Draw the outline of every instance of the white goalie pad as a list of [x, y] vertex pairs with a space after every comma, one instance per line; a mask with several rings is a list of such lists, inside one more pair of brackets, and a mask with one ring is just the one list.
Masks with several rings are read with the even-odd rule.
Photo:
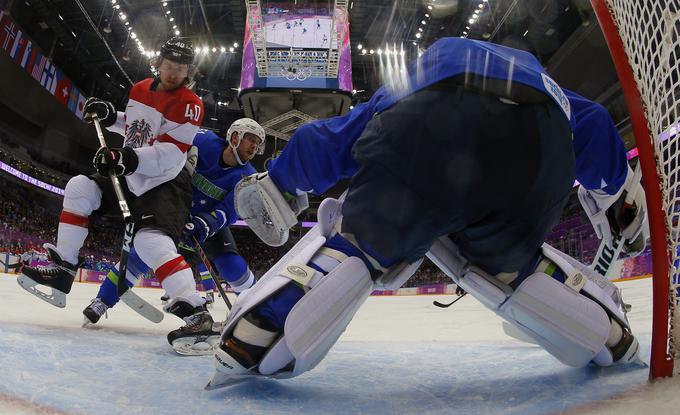
[[286, 200], [281, 192], [273, 182], [267, 173], [256, 173], [241, 180], [235, 187], [235, 207], [238, 214], [262, 241], [271, 246], [282, 246], [288, 239], [289, 229], [297, 223], [297, 214], [308, 207], [308, 202], [306, 194], [301, 195], [291, 202]]
[[564, 272], [567, 277], [567, 285], [577, 291], [581, 290], [589, 295], [592, 299], [603, 307], [612, 318], [616, 319], [619, 324], [624, 327], [630, 329], [630, 325], [626, 315], [628, 305], [624, 304], [621, 295], [620, 288], [603, 276], [589, 267], [579, 262], [575, 259], [549, 245], [544, 243], [542, 247], [543, 255], [555, 263]]
[[531, 275], [521, 283], [515, 292], [497, 311], [499, 315], [518, 327], [553, 356], [566, 365], [574, 367], [584, 367], [604, 348], [611, 329], [610, 319], [600, 305], [574, 291], [546, 274], [538, 273]]
[[411, 276], [413, 276], [422, 263], [424, 258], [422, 258], [410, 264], [406, 262], [403, 262], [391, 267], [380, 276], [375, 282], [375, 289], [382, 291], [398, 290]]

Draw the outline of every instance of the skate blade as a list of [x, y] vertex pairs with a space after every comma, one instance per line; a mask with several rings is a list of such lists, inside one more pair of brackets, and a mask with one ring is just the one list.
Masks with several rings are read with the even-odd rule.
[[242, 383], [254, 378], [258, 377], [262, 377], [262, 375], [254, 374], [248, 374], [236, 376], [228, 376], [216, 370], [213, 376], [208, 383], [204, 388], [204, 390], [214, 390], [231, 386]]
[[182, 338], [174, 340], [172, 344], [173, 349], [179, 354], [185, 356], [196, 356], [213, 355], [215, 350], [219, 345], [220, 339], [220, 335], [213, 335], [199, 341], [195, 338], [191, 337], [187, 338]]
[[[36, 282], [25, 275], [19, 275], [17, 279], [18, 284], [27, 291], [37, 297], [59, 308], [64, 308], [66, 304], [66, 294], [61, 291], [54, 288], [42, 285]], [[38, 289], [38, 285], [51, 290], [51, 294]]]

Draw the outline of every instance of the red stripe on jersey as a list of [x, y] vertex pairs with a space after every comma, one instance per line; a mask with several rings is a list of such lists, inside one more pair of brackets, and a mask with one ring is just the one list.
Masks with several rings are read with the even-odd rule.
[[166, 142], [174, 144], [183, 152], [181, 153], [186, 153], [189, 148], [192, 144], [186, 144], [174, 139], [168, 134], [164, 134], [160, 136], [159, 136], [157, 141], [162, 142]]
[[87, 216], [83, 216], [72, 213], [66, 211], [62, 211], [59, 219], [60, 223], [64, 223], [72, 225], [81, 227], [88, 228], [89, 220]]
[[181, 255], [163, 264], [155, 270], [155, 274], [158, 281], [162, 283], [163, 280], [172, 275], [182, 270], [189, 268], [189, 266]]
[[165, 91], [151, 90], [151, 86], [154, 80], [153, 78], [149, 78], [135, 84], [130, 91], [129, 98], [154, 108], [163, 115], [164, 118], [179, 124], [189, 123], [199, 126], [202, 124], [204, 108], [202, 102], [194, 92], [183, 86], [172, 91]]

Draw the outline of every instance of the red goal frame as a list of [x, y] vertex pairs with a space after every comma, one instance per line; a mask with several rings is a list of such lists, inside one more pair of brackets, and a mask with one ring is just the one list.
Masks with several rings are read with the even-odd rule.
[[662, 206], [662, 198], [656, 160], [651, 136], [639, 91], [620, 36], [609, 9], [606, 0], [590, 0], [602, 30], [616, 69], [624, 95], [638, 149], [643, 183], [645, 189], [651, 240], [653, 268], [653, 314], [650, 365], [650, 379], [673, 376], [674, 359], [669, 350], [670, 335], [669, 327], [670, 321], [669, 309], [670, 293], [670, 276], [669, 249], [665, 216]]

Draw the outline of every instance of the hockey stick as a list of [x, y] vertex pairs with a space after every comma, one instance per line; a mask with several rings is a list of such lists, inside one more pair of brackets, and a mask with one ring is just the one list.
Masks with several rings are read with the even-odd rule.
[[195, 244], [195, 247], [202, 261], [208, 270], [220, 294], [224, 301], [227, 306], [228, 310], [231, 310], [232, 305], [227, 296], [222, 286], [212, 268], [210, 261], [195, 236], [191, 236]]
[[449, 307], [461, 299], [466, 295], [467, 295], [467, 292], [465, 292], [457, 298], [451, 302], [449, 303], [442, 303], [438, 301], [433, 301], [433, 305], [434, 305], [441, 308], [447, 308]]
[[[139, 314], [153, 322], [159, 323], [163, 318], [163, 313], [137, 295], [132, 292], [126, 284], [127, 276], [127, 268], [132, 239], [134, 232], [134, 222], [119, 180], [112, 170], [109, 174], [125, 224], [121, 254], [119, 262], [119, 277], [117, 283], [117, 293], [120, 299]], [[101, 147], [107, 147], [97, 115], [91, 115]]]

